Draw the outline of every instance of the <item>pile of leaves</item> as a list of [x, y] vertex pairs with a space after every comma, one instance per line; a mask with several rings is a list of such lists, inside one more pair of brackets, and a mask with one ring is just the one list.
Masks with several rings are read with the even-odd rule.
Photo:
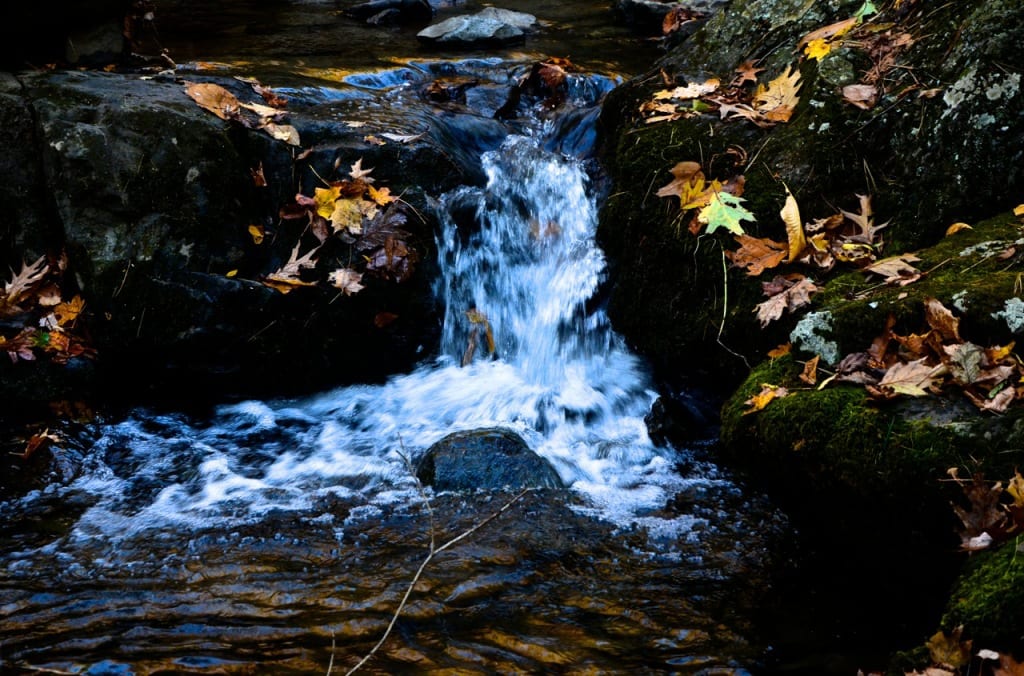
[[84, 325], [79, 319], [86, 305], [81, 296], [75, 295], [65, 301], [60, 287], [67, 267], [67, 257], [62, 254], [51, 261], [44, 255], [29, 264], [23, 263], [19, 272], [11, 271], [11, 279], [4, 283], [0, 299], [0, 352], [6, 353], [12, 362], [46, 359], [55, 363], [64, 364], [74, 357], [95, 357], [95, 350], [90, 344]]
[[969, 480], [960, 479], [956, 468], [951, 468], [948, 472], [952, 480], [960, 486], [968, 503], [967, 507], [954, 504], [953, 508], [962, 525], [958, 530], [961, 541], [961, 549], [965, 551], [977, 551], [996, 546], [1024, 533], [1024, 479], [1018, 470], [1005, 486], [1001, 481], [994, 482], [985, 480], [982, 474], [977, 473]]
[[[866, 0], [854, 16], [815, 30], [802, 37], [793, 50], [800, 55], [797, 62], [788, 66], [765, 84], [759, 81], [759, 75], [763, 70], [752, 59], [739, 64], [727, 80], [713, 77], [676, 86], [673, 78], [663, 71], [662, 77], [665, 88], [654, 93], [653, 97], [640, 105], [639, 111], [646, 124], [650, 124], [715, 113], [723, 120], [740, 119], [764, 128], [789, 121], [799, 101], [799, 92], [802, 85], [800, 67], [807, 59], [819, 61], [838, 48], [856, 49], [867, 55], [871, 65], [856, 82], [842, 88], [844, 102], [863, 109], [873, 108], [882, 94], [896, 84], [889, 83], [889, 75], [898, 65], [898, 56], [914, 42], [913, 35], [900, 28], [900, 22], [866, 21], [867, 16], [877, 15], [878, 11], [870, 0]], [[894, 18], [901, 19], [916, 4], [914, 0], [906, 0], [903, 7], [894, 7]], [[675, 24], [673, 30], [696, 17], [683, 16], [672, 19], [666, 18], [666, 29]], [[914, 83], [899, 92], [900, 96], [922, 88]], [[921, 90], [919, 96], [935, 96], [938, 90]]]
[[917, 670], [905, 672], [905, 676], [955, 676], [973, 674], [989, 674], [993, 676], [1024, 676], [1024, 663], [1018, 662], [1012, 654], [984, 648], [974, 651], [973, 640], [963, 638], [963, 626], [959, 626], [948, 632], [940, 631], [931, 636], [925, 645], [932, 663], [922, 671]]
[[[895, 318], [890, 315], [883, 331], [865, 351], [848, 354], [839, 362], [834, 373], [819, 382], [819, 356], [807, 361], [799, 378], [806, 384], [821, 389], [833, 383], [851, 383], [863, 386], [873, 400], [883, 401], [902, 396], [921, 397], [959, 392], [983, 412], [1003, 413], [1015, 401], [1024, 397], [1024, 364], [1013, 351], [1014, 343], [984, 347], [962, 339], [959, 330], [959, 319], [936, 298], [927, 298], [924, 302], [926, 328], [919, 333], [901, 335], [894, 332]], [[788, 395], [786, 388], [766, 384], [760, 393], [746, 402], [750, 408], [745, 412], [750, 413], [763, 409], [770, 401]], [[780, 350], [769, 356], [778, 356], [788, 351], [788, 346], [780, 346]]]
[[[302, 236], [292, 249], [289, 260], [277, 270], [261, 278], [262, 283], [285, 294], [300, 286], [316, 286], [320, 280], [315, 271], [318, 254], [328, 242], [337, 240], [350, 245], [363, 263], [360, 267], [370, 274], [395, 282], [404, 282], [410, 278], [419, 259], [418, 252], [407, 243], [410, 233], [403, 228], [407, 223], [407, 214], [400, 207], [398, 197], [392, 195], [387, 187], [375, 188], [371, 169], [363, 169], [361, 158], [351, 165], [348, 179], [324, 182], [325, 187], [316, 187], [312, 197], [297, 193], [294, 202], [280, 209], [281, 220], [306, 220], [304, 234], [309, 232], [314, 243], [302, 254]], [[347, 296], [363, 290], [363, 273], [346, 265], [327, 274], [327, 282]], [[250, 232], [255, 243], [262, 243], [265, 234], [260, 226], [250, 226]]]

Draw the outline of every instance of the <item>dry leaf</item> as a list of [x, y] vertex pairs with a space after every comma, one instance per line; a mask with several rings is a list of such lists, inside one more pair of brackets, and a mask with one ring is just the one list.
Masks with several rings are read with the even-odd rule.
[[877, 274], [883, 277], [886, 284], [902, 286], [914, 282], [921, 278], [922, 272], [910, 264], [921, 260], [916, 256], [908, 253], [883, 259], [865, 267], [863, 271]]
[[798, 49], [802, 48], [816, 40], [823, 40], [828, 41], [840, 37], [854, 27], [858, 22], [857, 17], [852, 17], [815, 30], [807, 34], [801, 38], [797, 45]]
[[928, 325], [945, 341], [963, 342], [959, 334], [959, 320], [936, 298], [930, 297], [924, 300], [926, 319]]
[[760, 275], [764, 270], [778, 266], [786, 257], [785, 245], [767, 238], [756, 238], [746, 234], [734, 236], [741, 248], [735, 251], [726, 251], [725, 254], [736, 267], [745, 268], [748, 275], [753, 276]]
[[792, 312], [810, 303], [810, 297], [820, 289], [809, 279], [803, 278], [796, 283], [758, 305], [754, 309], [762, 328], [772, 321], [781, 317], [784, 312]]
[[800, 71], [790, 66], [781, 75], [770, 81], [767, 89], [759, 86], [754, 98], [754, 107], [765, 119], [775, 122], [787, 122], [792, 115], [799, 100], [798, 93], [801, 86], [800, 79]]
[[820, 356], [816, 354], [813, 358], [806, 362], [802, 372], [799, 376], [800, 380], [812, 386], [816, 385], [817, 381], [817, 368], [820, 360]]
[[946, 231], [945, 235], [948, 236], [955, 234], [964, 230], [968, 230], [973, 229], [969, 224], [961, 222], [957, 222], [949, 226]]
[[698, 98], [704, 95], [709, 94], [717, 90], [720, 85], [720, 81], [715, 78], [711, 78], [702, 83], [690, 83], [684, 87], [677, 87], [671, 90], [662, 90], [655, 93], [653, 97], [654, 100], [685, 100]]
[[64, 326], [74, 321], [84, 308], [85, 302], [79, 295], [75, 295], [70, 301], [58, 304], [53, 311], [59, 326]]
[[331, 272], [328, 276], [328, 282], [337, 288], [341, 289], [344, 294], [349, 296], [362, 290], [365, 287], [360, 283], [363, 275], [349, 268], [341, 268]]
[[945, 366], [928, 364], [926, 358], [913, 361], [897, 363], [888, 369], [878, 384], [878, 388], [868, 388], [872, 394], [884, 398], [890, 398], [897, 395], [904, 395], [918, 397], [927, 396], [930, 389], [935, 388], [947, 370]]
[[747, 82], [757, 82], [757, 74], [765, 69], [757, 68], [753, 60], [746, 60], [734, 70], [739, 76], [731, 83], [735, 86], [741, 86]]
[[786, 343], [776, 347], [768, 352], [767, 356], [772, 359], [776, 359], [786, 355], [790, 353], [792, 349], [792, 343]]
[[797, 202], [789, 190], [784, 184], [786, 191], [786, 199], [780, 215], [785, 225], [788, 242], [788, 250], [787, 263], [791, 263], [797, 259], [806, 247], [807, 243]]
[[359, 158], [355, 163], [351, 165], [350, 177], [355, 180], [361, 180], [367, 183], [373, 183], [374, 179], [369, 176], [373, 170], [372, 168], [363, 170], [362, 165], [362, 158]]
[[744, 402], [749, 408], [743, 411], [743, 415], [745, 415], [762, 410], [772, 401], [787, 396], [788, 392], [787, 388], [764, 383], [760, 392]]
[[705, 177], [698, 162], [684, 161], [676, 164], [670, 171], [674, 178], [670, 183], [660, 188], [655, 194], [660, 197], [666, 197], [675, 196], [679, 197], [681, 207], [691, 203], [705, 191]]
[[22, 269], [17, 273], [12, 272], [12, 279], [4, 285], [5, 304], [15, 305], [31, 293], [34, 287], [43, 280], [49, 270], [44, 256], [40, 256], [37, 260], [30, 264], [22, 263]]
[[876, 86], [869, 84], [858, 84], [845, 85], [842, 89], [842, 93], [844, 100], [861, 109], [868, 110], [874, 107], [877, 102], [879, 92]]

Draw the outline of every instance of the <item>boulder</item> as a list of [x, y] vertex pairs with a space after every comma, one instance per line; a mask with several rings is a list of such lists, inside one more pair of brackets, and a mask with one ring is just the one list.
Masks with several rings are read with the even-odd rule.
[[550, 463], [532, 451], [520, 435], [508, 430], [495, 428], [453, 433], [432, 445], [420, 460], [417, 469], [417, 476], [423, 484], [432, 486], [436, 491], [460, 491], [517, 489], [526, 488], [563, 488], [563, 483]]
[[428, 0], [370, 0], [345, 9], [344, 14], [374, 25], [415, 23], [416, 22], [427, 22], [433, 17], [434, 11]]
[[436, 46], [467, 49], [510, 45], [524, 42], [527, 34], [534, 28], [537, 22], [536, 17], [525, 13], [489, 7], [473, 15], [462, 15], [450, 18], [421, 30], [417, 36], [423, 43]]

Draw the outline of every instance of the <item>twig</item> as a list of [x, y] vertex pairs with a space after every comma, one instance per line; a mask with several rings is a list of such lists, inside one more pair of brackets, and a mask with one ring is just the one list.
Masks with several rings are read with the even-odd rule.
[[[448, 549], [477, 531], [500, 516], [525, 495], [531, 489], [525, 488], [519, 492], [499, 509], [483, 520], [444, 543], [439, 547], [435, 547], [435, 541], [434, 513], [430, 502], [425, 493], [422, 484], [416, 476], [415, 472], [411, 472], [416, 481], [421, 496], [427, 508], [430, 521], [430, 545], [428, 554], [420, 565], [408, 586], [386, 629], [378, 641], [364, 657], [354, 666], [346, 672], [345, 676], [349, 676], [357, 671], [371, 659], [388, 638], [422, 575], [424, 570], [437, 554]], [[403, 452], [398, 452], [411, 471], [411, 464], [407, 456]], [[333, 638], [332, 641], [332, 653], [331, 664], [333, 664]], [[331, 674], [331, 666], [329, 665], [327, 676]]]

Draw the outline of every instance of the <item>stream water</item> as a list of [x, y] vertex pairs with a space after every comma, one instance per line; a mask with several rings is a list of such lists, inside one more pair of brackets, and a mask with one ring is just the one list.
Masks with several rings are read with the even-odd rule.
[[[565, 126], [545, 115], [517, 121], [500, 144], [479, 158], [487, 182], [440, 196], [438, 295], [446, 308], [441, 353], [427, 357], [418, 369], [382, 384], [345, 387], [307, 398], [233, 403], [204, 416], [141, 409], [93, 428], [79, 440], [82, 465], [69, 480], [0, 504], [0, 520], [11, 524], [0, 543], [0, 663], [9, 668], [92, 674], [247, 673], [343, 673], [371, 648], [385, 630], [435, 535], [438, 544], [489, 517], [511, 497], [504, 493], [435, 494], [418, 486], [410, 467], [433, 442], [454, 431], [498, 426], [515, 431], [554, 467], [569, 490], [531, 491], [496, 519], [432, 560], [388, 640], [365, 668], [370, 673], [749, 673], [765, 658], [748, 620], [759, 598], [769, 543], [784, 524], [776, 512], [708, 461], [703, 449], [655, 445], [644, 422], [656, 395], [644, 363], [616, 335], [595, 298], [605, 277], [605, 256], [593, 241], [601, 192], [588, 162], [565, 151], [587, 143], [565, 143]], [[621, 74], [595, 70], [572, 83], [574, 139], [587, 137], [597, 102]], [[474, 357], [462, 365], [472, 326], [465, 319], [469, 308], [486, 316], [495, 341], [493, 355], [481, 338]], [[311, 87], [308, 72], [296, 76], [289, 96], [339, 91], [354, 81], [346, 63], [346, 76]], [[525, 63], [519, 53], [472, 64], [490, 71], [497, 82]], [[397, 79], [374, 73], [381, 101], [402, 102]]]

